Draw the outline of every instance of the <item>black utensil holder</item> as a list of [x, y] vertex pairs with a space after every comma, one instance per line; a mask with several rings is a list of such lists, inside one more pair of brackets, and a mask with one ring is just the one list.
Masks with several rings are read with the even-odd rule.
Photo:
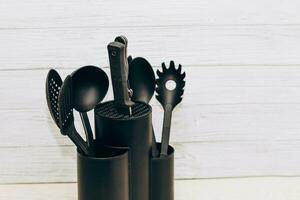
[[[164, 157], [157, 157], [151, 158], [151, 200], [174, 200], [174, 149], [171, 145], [168, 148], [168, 155]], [[160, 142], [159, 144], [157, 144], [159, 151], [160, 151], [161, 146]]]
[[150, 190], [150, 159], [152, 140], [151, 114], [152, 112], [151, 108], [148, 104], [137, 102], [132, 108], [132, 115], [130, 116], [119, 113], [115, 106], [113, 101], [103, 103], [97, 106], [95, 110], [95, 128], [97, 147], [105, 145], [130, 148], [130, 200], [149, 200]]
[[[136, 102], [132, 109], [132, 116], [120, 114], [115, 107], [112, 100], [98, 105], [95, 109], [96, 156], [96, 158], [85, 157], [78, 153], [78, 182], [79, 200], [100, 200], [104, 199], [115, 200], [174, 200], [174, 149], [169, 146], [168, 156], [161, 158], [151, 158], [152, 136], [152, 108], [146, 103]], [[112, 156], [107, 148], [113, 152]], [[160, 148], [160, 143], [157, 147]]]
[[78, 188], [78, 200], [100, 200], [104, 199], [115, 200], [129, 200], [129, 154], [128, 149], [124, 148], [109, 148], [103, 147], [96, 152], [96, 157], [88, 157], [84, 155], [77, 151], [77, 166]]

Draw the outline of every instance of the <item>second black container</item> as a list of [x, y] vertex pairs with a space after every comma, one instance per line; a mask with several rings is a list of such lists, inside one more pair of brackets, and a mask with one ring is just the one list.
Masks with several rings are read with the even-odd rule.
[[78, 200], [100, 200], [104, 199], [115, 200], [130, 200], [129, 197], [129, 157], [127, 148], [120, 149], [116, 148], [100, 148], [96, 153], [96, 157], [88, 157], [78, 152], [77, 157], [78, 191]]
[[150, 158], [152, 142], [152, 128], [151, 124], [152, 118], [152, 111], [150, 105], [140, 102], [136, 102], [132, 109], [132, 115], [130, 116], [119, 113], [112, 100], [98, 105], [95, 109], [95, 128], [97, 144], [96, 143], [97, 148], [104, 146], [127, 147], [129, 148], [129, 171], [130, 187], [129, 185], [130, 200], [149, 200], [150, 192]]

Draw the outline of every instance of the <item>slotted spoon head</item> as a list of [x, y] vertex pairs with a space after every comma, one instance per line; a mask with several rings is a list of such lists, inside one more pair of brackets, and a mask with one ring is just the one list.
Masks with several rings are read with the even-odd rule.
[[[180, 63], [178, 68], [176, 70], [174, 61], [171, 61], [168, 69], [165, 64], [166, 63], [162, 63], [162, 71], [157, 70], [158, 79], [156, 79], [156, 85], [157, 83], [156, 91], [157, 93], [156, 98], [160, 103], [163, 107], [165, 109], [167, 105], [171, 106], [173, 110], [182, 100], [182, 96], [184, 92], [185, 80], [184, 81], [186, 73], [181, 73], [182, 67]], [[169, 83], [173, 83], [175, 88], [170, 89], [167, 84]]]
[[46, 81], [46, 95], [48, 107], [51, 115], [57, 126], [60, 127], [59, 124], [59, 119], [58, 100], [59, 92], [61, 88], [62, 82], [62, 80], [58, 72], [53, 69], [50, 69], [47, 76]]
[[59, 111], [59, 121], [61, 132], [64, 135], [68, 135], [66, 134], [70, 133], [70, 129], [74, 127], [74, 121], [73, 112], [72, 101], [71, 103], [72, 97], [72, 79], [70, 75], [68, 75], [64, 81], [64, 82], [59, 93], [58, 101]]

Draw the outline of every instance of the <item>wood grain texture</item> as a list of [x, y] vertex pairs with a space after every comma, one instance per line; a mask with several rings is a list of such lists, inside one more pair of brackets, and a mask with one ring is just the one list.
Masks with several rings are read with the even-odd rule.
[[[175, 200], [218, 200], [222, 199], [231, 200], [283, 200], [298, 200], [300, 197], [300, 178], [236, 178], [234, 179], [214, 179], [210, 180], [206, 179], [198, 180], [181, 180], [175, 182]], [[26, 200], [50, 200], [54, 199], [73, 200], [77, 198], [77, 185], [74, 183], [66, 183], [62, 184], [48, 184], [0, 185], [0, 199], [4, 199], [17, 200], [21, 199]]]
[[[298, 91], [300, 87], [300, 67], [245, 67], [241, 68], [235, 67], [218, 67], [184, 68], [187, 74], [186, 91], [183, 102], [174, 110], [172, 132], [172, 142], [231, 141], [256, 140], [260, 141], [277, 140], [299, 140], [299, 134], [300, 98]], [[70, 144], [67, 139], [60, 135], [49, 114], [45, 97], [45, 78], [48, 70], [4, 71], [0, 73], [0, 93], [1, 97], [0, 112], [0, 132], [5, 134], [0, 134], [0, 147], [23, 146], [52, 146]], [[153, 97], [152, 103], [153, 107], [153, 122], [158, 138], [161, 131], [163, 114], [161, 107]], [[59, 70], [63, 77], [73, 70]], [[106, 99], [112, 99], [111, 87]], [[18, 85], [13, 89], [8, 89], [11, 85]], [[77, 129], [82, 131], [79, 121]], [[93, 119], [92, 112], [89, 118]], [[11, 127], [14, 122], [14, 128]]]
[[108, 60], [106, 47], [109, 42], [114, 39], [115, 35], [124, 34], [129, 38], [129, 42], [128, 53], [137, 56], [142, 56], [147, 58], [155, 65], [159, 65], [163, 61], [167, 61], [173, 59], [184, 64], [185, 66], [230, 65], [236, 66], [247, 65], [300, 65], [299, 55], [300, 36], [300, 25], [286, 26], [269, 25], [261, 26], [228, 26], [211, 27], [209, 26], [167, 27], [130, 27], [100, 28], [96, 27], [75, 29], [71, 28], [45, 29], [10, 29], [0, 31], [0, 43], [4, 48], [0, 48], [0, 54], [5, 56], [0, 57], [1, 70], [16, 69], [43, 69], [51, 67], [73, 68], [88, 64], [104, 66], [108, 66]]
[[[182, 179], [215, 178], [231, 177], [254, 176], [300, 176], [299, 164], [300, 160], [298, 156], [300, 152], [299, 147], [300, 141], [238, 141], [224, 142], [220, 142], [209, 142], [171, 143], [176, 150], [175, 157], [175, 179]], [[41, 183], [76, 182], [76, 157], [75, 146], [66, 146], [52, 147], [48, 146], [36, 147], [2, 148], [0, 152], [1, 163], [0, 172], [1, 179], [0, 184], [15, 183]]]
[[[187, 74], [186, 92], [183, 103], [174, 110], [171, 140], [176, 148], [176, 179], [185, 179], [242, 176], [291, 176], [300, 174], [299, 159], [299, 134], [300, 128], [298, 120], [300, 109], [300, 98], [297, 92], [300, 88], [300, 68], [280, 66], [274, 67], [252, 66], [234, 67], [188, 67], [184, 68]], [[44, 86], [47, 70], [20, 70], [15, 71], [1, 71], [0, 76], [0, 92], [2, 99], [0, 106], [0, 133], [0, 153], [1, 162], [0, 169], [0, 183], [25, 183], [74, 182], [76, 178], [75, 151], [73, 145], [67, 137], [62, 136], [50, 117], [46, 104]], [[159, 104], [153, 98], [153, 123], [159, 141], [162, 124], [162, 110]], [[75, 69], [59, 70], [63, 78]], [[81, 124], [77, 114], [77, 128], [83, 133]], [[7, 90], [12, 85], [17, 85], [14, 90]], [[106, 99], [112, 99], [111, 89]], [[92, 112], [90, 116], [92, 120]]]
[[[300, 97], [297, 92], [300, 86], [300, 64], [299, 67], [273, 66], [268, 67], [264, 66], [238, 66], [234, 67], [230, 66], [214, 67], [185, 67], [183, 68], [187, 75], [183, 105], [223, 105], [278, 104], [296, 104], [300, 102]], [[1, 99], [0, 110], [14, 110], [35, 109], [46, 110], [45, 91], [45, 81], [48, 70], [28, 70], [6, 71], [0, 72], [0, 91]], [[76, 68], [62, 70], [53, 66], [61, 75], [63, 79]], [[108, 94], [105, 100], [112, 99], [112, 89], [110, 85]], [[152, 105], [159, 105], [154, 97], [151, 102]], [[109, 69], [105, 68], [104, 69], [110, 77]], [[179, 60], [177, 63], [181, 63]]]
[[[175, 142], [194, 142], [235, 141], [291, 141], [300, 139], [298, 117], [300, 114], [300, 104], [258, 104], [250, 105], [216, 105], [184, 106], [178, 107], [175, 111], [172, 119], [171, 140]], [[1, 148], [5, 147], [50, 146], [55, 146], [71, 144], [68, 139], [61, 135], [53, 121], [46, 107], [43, 111], [34, 109], [26, 110], [0, 111], [0, 118], [2, 125], [0, 131]], [[153, 123], [159, 141], [162, 125], [162, 109], [157, 106], [153, 106]], [[76, 112], [76, 126], [79, 132], [83, 133], [82, 125]], [[92, 124], [93, 115], [89, 113]], [[12, 119], [16, 120], [12, 127]]]
[[12, 0], [8, 1], [2, 0], [0, 16], [1, 20], [0, 27], [9, 29], [24, 28], [33, 28], [38, 29], [42, 28], [73, 27], [122, 27], [127, 26], [134, 27], [138, 26], [141, 27], [176, 26], [217, 25], [222, 25], [231, 24], [235, 25], [272, 24], [299, 24], [299, 12], [300, 3], [296, 0], [283, 1], [279, 0], [254, 0], [250, 1], [246, 0], [229, 0], [225, 1], [219, 0], [213, 0], [209, 1], [201, 0], [189, 0], [185, 1], [167, 0], [164, 1], [156, 0], [141, 2], [137, 0], [120, 1], [116, 0], [107, 1], [103, 0], [94, 1], [82, 0], [64, 0], [56, 1], [46, 0], [42, 1], [36, 0], [29, 0], [25, 2], [16, 0]]
[[[144, 56], [155, 66], [159, 66], [161, 62], [173, 59], [182, 64], [187, 73], [186, 91], [183, 102], [174, 112], [171, 141], [176, 148], [176, 180], [220, 177], [253, 176], [300, 176], [299, 144], [300, 78], [300, 1], [262, 0], [247, 1], [197, 0], [178, 1], [172, 0], [161, 1], [157, 0], [142, 2], [135, 0], [122, 1], [86, 0], [50, 0], [38, 1], [0, 0], [0, 164], [0, 184], [45, 183], [40, 185], [22, 185], [0, 186], [0, 199], [16, 198], [23, 193], [8, 192], [17, 189], [27, 194], [30, 199], [41, 199], [41, 195], [50, 196], [60, 185], [49, 185], [47, 183], [75, 182], [76, 156], [74, 147], [68, 139], [59, 134], [47, 110], [45, 96], [45, 78], [49, 67], [57, 68], [64, 77], [76, 68], [85, 65], [103, 66], [108, 73], [108, 60], [106, 46], [116, 35], [125, 34], [129, 39], [129, 53], [135, 56]], [[182, 185], [191, 184], [190, 190], [178, 190], [178, 199], [193, 199], [199, 190], [199, 199], [221, 199], [246, 199], [235, 192], [234, 188], [239, 185], [250, 186], [241, 182], [234, 182], [232, 188], [213, 184], [207, 188], [201, 182], [181, 181]], [[279, 180], [269, 179], [265, 182], [254, 179], [250, 190], [243, 190], [249, 199], [289, 199], [284, 196], [291, 179]], [[159, 104], [153, 99], [153, 124], [159, 139], [162, 123], [162, 110]], [[75, 185], [67, 183], [57, 194], [69, 199], [74, 198], [74, 194], [66, 191]], [[276, 193], [260, 193], [256, 196], [247, 195], [265, 186], [274, 183], [274, 188], [269, 188]], [[210, 192], [212, 196], [206, 196], [205, 190], [211, 191], [214, 186], [228, 188], [229, 193]], [[291, 189], [291, 199], [299, 199], [298, 193]], [[31, 188], [35, 191], [41, 188], [44, 192], [28, 192]], [[77, 126], [82, 133], [80, 124], [77, 116]], [[111, 89], [106, 99], [112, 99]], [[45, 192], [47, 186], [52, 189]]]

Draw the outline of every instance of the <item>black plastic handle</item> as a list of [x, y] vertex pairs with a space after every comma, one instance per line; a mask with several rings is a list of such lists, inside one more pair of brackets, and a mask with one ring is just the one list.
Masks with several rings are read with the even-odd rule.
[[75, 128], [72, 128], [68, 135], [68, 136], [71, 140], [82, 153], [88, 156], [93, 155], [93, 152], [88, 148], [87, 144], [82, 138], [76, 130]]
[[164, 112], [163, 127], [161, 145], [161, 151], [160, 156], [163, 157], [167, 156], [168, 154], [168, 149], [170, 137], [171, 120], [172, 118], [172, 106], [171, 104], [167, 104]]
[[112, 42], [108, 45], [108, 49], [110, 64], [111, 76], [112, 80], [113, 90], [115, 103], [117, 107], [120, 111], [122, 113], [131, 115], [131, 107], [133, 104], [129, 97], [128, 86], [128, 63], [126, 55], [126, 46], [123, 44], [119, 42]]
[[90, 148], [93, 153], [95, 149], [94, 144], [93, 134], [89, 120], [88, 116], [86, 112], [80, 112], [80, 116], [83, 124], [86, 137], [86, 142], [89, 147]]

